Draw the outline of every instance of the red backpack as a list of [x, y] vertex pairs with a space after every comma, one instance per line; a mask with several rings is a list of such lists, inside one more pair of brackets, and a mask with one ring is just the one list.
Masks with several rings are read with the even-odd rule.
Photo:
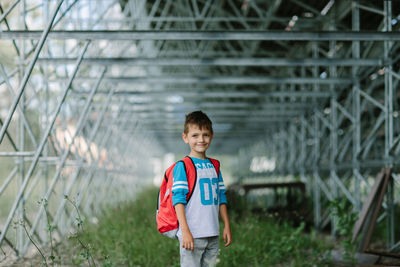
[[[188, 202], [194, 190], [197, 178], [196, 168], [194, 164], [192, 159], [187, 155], [186, 157], [170, 166], [166, 171], [160, 189], [158, 197], [156, 221], [157, 221], [157, 228], [160, 233], [168, 237], [172, 238], [176, 238], [176, 234], [178, 230], [179, 225], [172, 199], [173, 171], [175, 165], [179, 162], [183, 162], [185, 169], [188, 182], [189, 192], [187, 195], [187, 202]], [[220, 164], [218, 160], [208, 158], [212, 163], [218, 175], [219, 175], [219, 168]]]

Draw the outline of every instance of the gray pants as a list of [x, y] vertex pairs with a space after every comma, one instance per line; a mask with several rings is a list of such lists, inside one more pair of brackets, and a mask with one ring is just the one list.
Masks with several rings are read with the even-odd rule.
[[180, 261], [181, 267], [214, 267], [216, 263], [219, 247], [219, 236], [213, 236], [215, 237], [197, 238], [194, 239], [194, 251], [182, 248], [181, 239], [179, 239], [180, 243]]

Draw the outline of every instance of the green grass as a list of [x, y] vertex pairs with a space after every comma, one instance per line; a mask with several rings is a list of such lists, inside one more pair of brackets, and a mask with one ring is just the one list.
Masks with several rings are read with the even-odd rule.
[[95, 256], [103, 262], [103, 265], [120, 266], [179, 266], [179, 246], [177, 241], [167, 238], [158, 233], [155, 221], [157, 194], [157, 189], [143, 191], [134, 203], [127, 203], [118, 207], [108, 211], [104, 217], [100, 218], [98, 226], [90, 225], [85, 225], [85, 231], [82, 235], [83, 241], [89, 243], [93, 248]]
[[[145, 190], [138, 198], [136, 202], [125, 204], [105, 212], [105, 216], [99, 219], [98, 225], [85, 224], [85, 230], [79, 237], [90, 246], [93, 255], [102, 266], [179, 266], [179, 246], [177, 241], [164, 237], [157, 232], [155, 220], [155, 214], [157, 189]], [[320, 259], [322, 255], [328, 247], [323, 240], [316, 239], [315, 235], [305, 234], [302, 226], [295, 228], [286, 223], [281, 223], [247, 213], [239, 217], [232, 213], [231, 217], [233, 244], [225, 249], [222, 239], [218, 266], [324, 266]], [[79, 260], [75, 259], [75, 264], [79, 264]]]
[[317, 239], [316, 234], [304, 234], [304, 223], [296, 228], [291, 226], [287, 223], [283, 223], [275, 222], [270, 219], [263, 218], [255, 215], [247, 214], [239, 218], [233, 218], [232, 222], [233, 242], [230, 247], [221, 249], [220, 260], [219, 266], [323, 266], [327, 266], [322, 260], [322, 256], [328, 248], [328, 247], [322, 239]]

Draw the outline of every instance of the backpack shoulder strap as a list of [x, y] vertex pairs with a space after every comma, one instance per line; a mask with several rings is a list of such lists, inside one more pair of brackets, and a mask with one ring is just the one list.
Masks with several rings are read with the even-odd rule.
[[167, 183], [169, 182], [169, 178], [172, 177], [173, 171], [174, 168], [179, 161], [174, 163], [165, 171], [164, 178], [164, 179], [166, 182]]
[[210, 160], [214, 167], [216, 171], [217, 175], [218, 176], [219, 176], [220, 168], [220, 162], [218, 160], [211, 158], [207, 158]]
[[195, 188], [196, 183], [197, 179], [197, 173], [196, 168], [192, 159], [188, 156], [187, 156], [181, 160], [184, 164], [185, 169], [188, 182], [189, 192], [187, 196], [187, 202], [190, 199]]

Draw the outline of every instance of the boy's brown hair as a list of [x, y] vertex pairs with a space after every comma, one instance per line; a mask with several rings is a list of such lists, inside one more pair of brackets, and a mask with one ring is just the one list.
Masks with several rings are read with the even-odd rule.
[[204, 126], [207, 129], [213, 134], [212, 122], [211, 121], [207, 115], [201, 111], [194, 111], [186, 115], [186, 117], [184, 125], [184, 133], [187, 134], [189, 130], [189, 124], [193, 124], [198, 126], [202, 130]]

